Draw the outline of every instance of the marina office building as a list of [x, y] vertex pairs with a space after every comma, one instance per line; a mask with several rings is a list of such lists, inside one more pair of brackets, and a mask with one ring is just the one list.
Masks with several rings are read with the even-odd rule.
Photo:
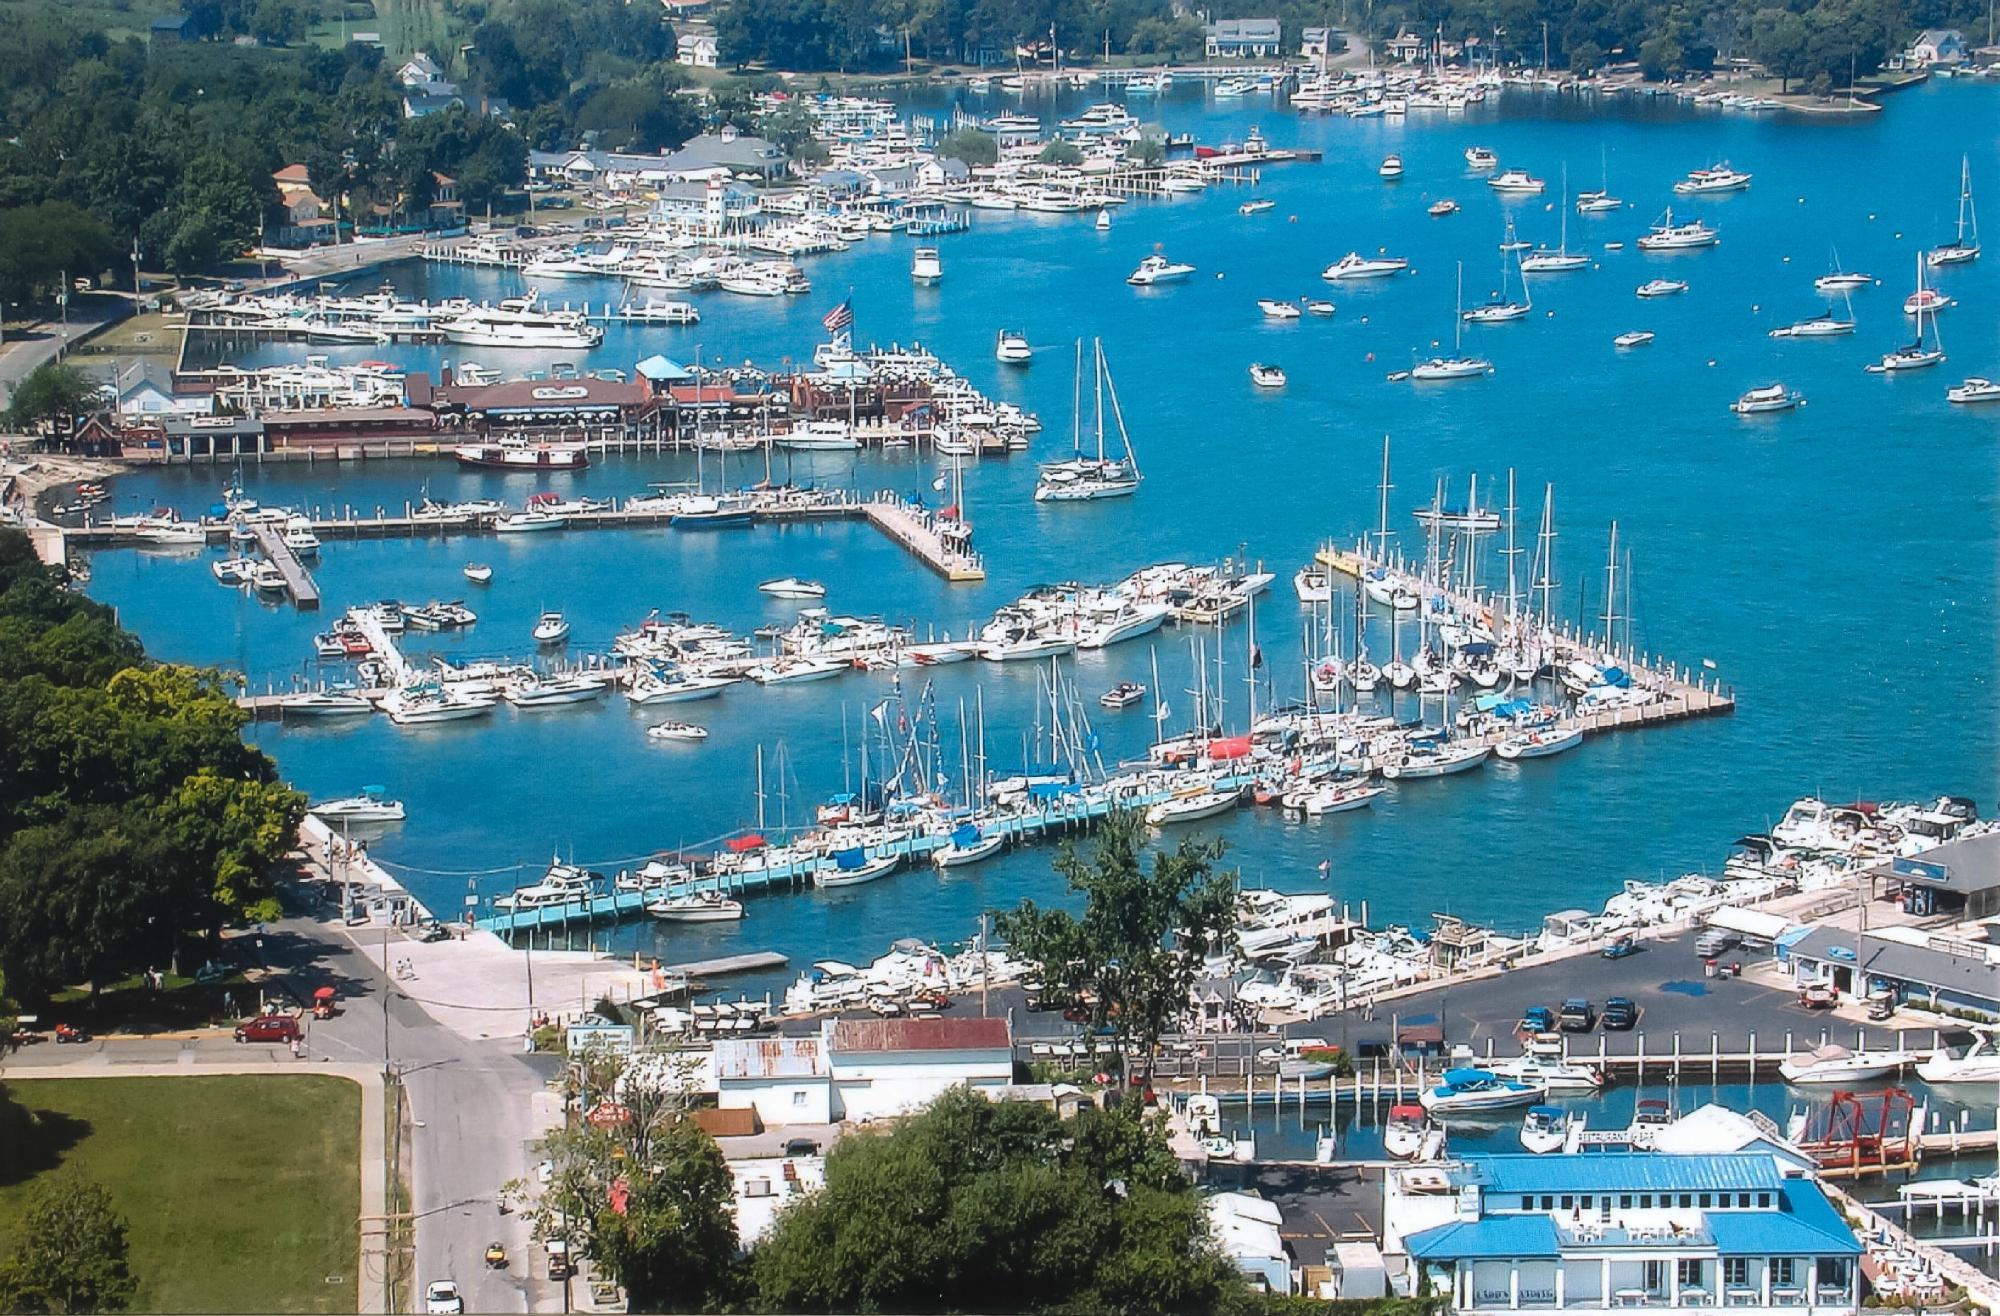
[[817, 1036], [719, 1040], [713, 1048], [718, 1104], [724, 1109], [754, 1109], [764, 1124], [775, 1126], [869, 1120], [910, 1113], [960, 1084], [991, 1091], [1010, 1087], [1014, 1077], [1011, 1031], [1005, 1018], [949, 1018], [927, 1019], [829, 1019]]
[[1384, 1252], [1395, 1275], [1400, 1260], [1409, 1290], [1448, 1293], [1457, 1312], [1636, 1308], [1680, 1313], [1726, 1308], [1750, 1313], [1850, 1313], [1858, 1309], [1861, 1245], [1819, 1185], [1790, 1161], [1766, 1152], [1682, 1155], [1653, 1152], [1588, 1153], [1568, 1156], [1498, 1155], [1390, 1169], [1385, 1179]]

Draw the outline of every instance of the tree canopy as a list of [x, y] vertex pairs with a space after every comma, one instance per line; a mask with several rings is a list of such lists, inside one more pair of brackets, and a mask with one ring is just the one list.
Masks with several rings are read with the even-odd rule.
[[8, 428], [17, 432], [34, 432], [47, 426], [64, 427], [88, 412], [101, 390], [101, 386], [72, 366], [57, 362], [47, 362], [28, 374], [16, 387], [4, 412], [4, 421]]
[[1087, 1009], [1093, 1026], [1110, 1029], [1126, 1054], [1139, 1053], [1148, 1079], [1157, 1042], [1187, 1011], [1207, 948], [1234, 934], [1236, 875], [1213, 870], [1223, 850], [1220, 840], [1183, 838], [1175, 849], [1155, 851], [1149, 869], [1141, 854], [1145, 823], [1138, 814], [1121, 810], [1106, 817], [1087, 855], [1074, 841], [1064, 842], [1054, 865], [1072, 892], [1086, 898], [1081, 918], [1060, 909], [1044, 910], [1028, 899], [996, 919], [997, 932], [1015, 953], [1038, 965], [1044, 993]]
[[213, 932], [231, 918], [272, 914], [270, 871], [291, 847], [305, 802], [279, 781], [271, 759], [241, 739], [246, 715], [235, 705], [232, 684], [215, 672], [147, 663], [138, 640], [118, 626], [109, 609], [62, 587], [19, 531], [0, 531], [0, 739], [9, 749], [0, 759], [0, 967], [11, 995], [28, 1000], [63, 985], [102, 982], [170, 961], [183, 936]]
[[1105, 1112], [1089, 1107], [1067, 1122], [1039, 1104], [994, 1101], [959, 1088], [884, 1132], [861, 1131], [841, 1139], [828, 1156], [825, 1187], [787, 1207], [751, 1255], [757, 1309], [790, 1312], [990, 1311], [994, 1312], [1190, 1313], [1218, 1310], [1243, 1289], [1236, 1271], [1209, 1243], [1201, 1202], [1167, 1147], [1162, 1118], [1143, 1115], [1134, 1103]]
[[127, 1309], [138, 1285], [129, 1269], [126, 1224], [101, 1186], [72, 1174], [59, 1174], [35, 1190], [25, 1214], [13, 1253], [0, 1261], [0, 1311], [42, 1313], [111, 1312]]

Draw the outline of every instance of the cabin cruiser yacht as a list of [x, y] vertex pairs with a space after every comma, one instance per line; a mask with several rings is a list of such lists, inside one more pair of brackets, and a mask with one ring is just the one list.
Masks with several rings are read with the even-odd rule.
[[446, 341], [459, 344], [522, 348], [594, 348], [602, 342], [603, 329], [588, 322], [580, 311], [544, 309], [537, 293], [531, 292], [524, 297], [504, 299], [496, 306], [480, 305], [471, 307], [439, 326]]
[[1795, 1085], [1825, 1085], [1863, 1082], [1883, 1077], [1901, 1068], [1910, 1058], [1899, 1052], [1855, 1052], [1836, 1044], [1827, 1044], [1806, 1052], [1794, 1054], [1780, 1063], [1780, 1074], [1786, 1082]]
[[1750, 173], [1733, 170], [1725, 162], [1714, 166], [1691, 171], [1686, 178], [1674, 183], [1674, 191], [1681, 195], [1697, 195], [1723, 193], [1747, 189], [1753, 179]]
[[1916, 1066], [1916, 1075], [1928, 1083], [2000, 1083], [2000, 1033], [1990, 1028], [1975, 1028], [1971, 1043], [1939, 1048]]
[[1637, 239], [1637, 246], [1644, 251], [1663, 251], [1697, 249], [1716, 245], [1719, 241], [1718, 231], [1699, 219], [1675, 224], [1672, 209], [1668, 208], [1648, 233]]
[[548, 908], [584, 902], [591, 898], [594, 887], [600, 879], [598, 875], [573, 864], [565, 863], [556, 856], [540, 881], [495, 899], [494, 904], [497, 909], [513, 912]]
[[1792, 410], [1803, 404], [1804, 398], [1800, 394], [1790, 391], [1781, 382], [1749, 389], [1730, 405], [1730, 410], [1740, 416], [1772, 413]]
[[1146, 257], [1127, 279], [1127, 283], [1136, 286], [1148, 286], [1187, 279], [1195, 273], [1195, 267], [1189, 264], [1172, 262], [1162, 255], [1156, 253]]
[[1424, 1110], [1434, 1116], [1447, 1117], [1538, 1104], [1547, 1094], [1546, 1086], [1501, 1078], [1481, 1069], [1451, 1069], [1446, 1071], [1439, 1083], [1423, 1092], [1419, 1099]]
[[1321, 277], [1328, 281], [1346, 281], [1388, 277], [1407, 271], [1409, 264], [1407, 259], [1381, 256], [1365, 257], [1351, 251], [1323, 271]]
[[1488, 180], [1488, 186], [1495, 191], [1505, 194], [1536, 195], [1545, 191], [1545, 180], [1534, 178], [1524, 169], [1510, 168]]

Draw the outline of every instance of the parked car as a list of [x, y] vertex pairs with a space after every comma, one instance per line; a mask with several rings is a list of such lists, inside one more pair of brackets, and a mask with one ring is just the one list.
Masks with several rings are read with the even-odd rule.
[[1632, 1000], [1622, 997], [1608, 997], [1601, 1015], [1601, 1023], [1606, 1030], [1625, 1031], [1635, 1026], [1639, 1016], [1638, 1008]]
[[465, 1310], [462, 1296], [454, 1282], [447, 1280], [430, 1282], [425, 1291], [425, 1310], [428, 1316], [460, 1316]]
[[1525, 1010], [1516, 1031], [1536, 1034], [1554, 1032], [1556, 1028], [1556, 1019], [1554, 1014], [1547, 1006], [1535, 1005]]
[[1808, 1010], [1832, 1009], [1838, 1004], [1838, 993], [1831, 983], [1812, 983], [1803, 988], [1799, 995], [1799, 1005]]
[[817, 1156], [820, 1151], [820, 1146], [816, 1141], [806, 1138], [792, 1138], [784, 1144], [783, 1154], [788, 1157], [794, 1157]]
[[253, 1042], [274, 1042], [287, 1043], [301, 1039], [302, 1034], [298, 1021], [289, 1015], [272, 1015], [253, 1018], [237, 1026], [234, 1031], [235, 1040], [240, 1043]]
[[575, 202], [573, 198], [566, 196], [549, 196], [537, 202], [537, 209], [565, 210], [574, 208]]
[[1622, 936], [1605, 946], [1601, 953], [1604, 959], [1620, 959], [1637, 953], [1639, 948], [1635, 939], [1631, 935]]
[[1584, 998], [1568, 998], [1561, 1004], [1558, 1024], [1563, 1032], [1587, 1032], [1594, 1028], [1596, 1021], [1596, 1012], [1592, 1002]]

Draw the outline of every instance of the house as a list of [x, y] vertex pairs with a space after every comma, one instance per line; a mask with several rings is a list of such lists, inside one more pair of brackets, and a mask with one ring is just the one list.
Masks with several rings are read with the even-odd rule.
[[210, 395], [175, 395], [172, 368], [164, 361], [142, 358], [120, 368], [107, 390], [114, 395], [113, 410], [120, 425], [130, 425], [166, 417], [207, 416], [215, 409]]
[[774, 144], [760, 137], [738, 133], [734, 129], [726, 127], [715, 133], [698, 135], [667, 157], [668, 168], [679, 177], [689, 178], [716, 171], [757, 175], [768, 179], [781, 173], [787, 164], [784, 153]]
[[1205, 26], [1207, 58], [1272, 58], [1281, 55], [1281, 25], [1277, 18], [1222, 19]]
[[1910, 62], [1925, 65], [1935, 64], [1954, 65], [1963, 62], [1968, 56], [1968, 50], [1961, 32], [1954, 29], [1926, 29], [1912, 42], [1906, 57]]
[[1818, 927], [1787, 936], [1781, 945], [1795, 981], [1801, 986], [1823, 983], [1857, 999], [1878, 992], [1886, 992], [1892, 1000], [1934, 1010], [1942, 1008], [1974, 1011], [1992, 1018], [2000, 1018], [2000, 945], [1939, 931], [1907, 926], [1887, 926], [1858, 934], [1842, 927]]
[[149, 41], [156, 43], [177, 43], [195, 40], [192, 15], [183, 13], [158, 17], [152, 20], [149, 26]]
[[1860, 1308], [1860, 1244], [1833, 1203], [1811, 1176], [1789, 1172], [1776, 1156], [1754, 1151], [1732, 1154], [1675, 1155], [1656, 1152], [1607, 1152], [1568, 1156], [1492, 1155], [1433, 1165], [1392, 1168], [1384, 1182], [1384, 1251], [1403, 1291], [1449, 1294], [1454, 1312], [1642, 1306], [1651, 1311], [1698, 1313], [1720, 1307], [1763, 1314], [1848, 1314]]
[[464, 206], [459, 196], [457, 179], [432, 170], [433, 194], [428, 209], [428, 225], [434, 229], [454, 229], [463, 227], [465, 220]]
[[284, 222], [265, 233], [268, 244], [283, 247], [306, 247], [336, 239], [336, 225], [333, 219], [324, 217], [328, 206], [313, 189], [308, 168], [302, 164], [292, 164], [275, 171], [272, 176]]
[[397, 83], [407, 89], [456, 91], [456, 87], [446, 79], [443, 69], [424, 51], [418, 49], [396, 72]]
[[1385, 44], [1385, 51], [1390, 58], [1399, 62], [1410, 63], [1424, 59], [1428, 55], [1429, 41], [1425, 36], [1411, 32], [1405, 25]]
[[710, 33], [688, 33], [680, 36], [677, 41], [677, 63], [694, 67], [715, 68], [718, 63], [718, 48], [716, 38]]
[[962, 185], [970, 180], [970, 167], [962, 160], [931, 157], [923, 160], [916, 166], [916, 180], [920, 188], [929, 189]]
[[1300, 55], [1304, 58], [1313, 59], [1320, 58], [1332, 53], [1331, 40], [1332, 28], [1321, 26], [1303, 28], [1301, 35]]
[[403, 114], [406, 119], [421, 118], [453, 108], [465, 108], [464, 100], [455, 92], [438, 92], [410, 91], [403, 96]]
[[2000, 832], [1946, 841], [1927, 849], [1918, 857], [1898, 857], [1867, 872], [1873, 889], [1898, 894], [1905, 912], [1922, 917], [1945, 915], [1960, 921], [1988, 919], [2000, 914]]
[[1013, 1084], [1012, 1032], [1006, 1019], [997, 1018], [949, 1017], [933, 1019], [834, 1019], [824, 1025], [823, 1040], [831, 1074], [834, 1118], [863, 1121], [899, 1115], [920, 1109], [951, 1088], [967, 1084], [980, 1089], [1004, 1087]]
[[713, 1048], [719, 1107], [726, 1110], [753, 1109], [765, 1125], [822, 1124], [832, 1122], [830, 1070], [820, 1036], [718, 1039]]

